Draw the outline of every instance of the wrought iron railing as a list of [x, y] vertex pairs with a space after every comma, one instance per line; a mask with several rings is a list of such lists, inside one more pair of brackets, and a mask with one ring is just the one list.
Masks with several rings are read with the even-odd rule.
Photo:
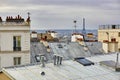
[[116, 25], [101, 25], [99, 26], [99, 30], [106, 29], [120, 29], [120, 24]]
[[21, 51], [21, 47], [13, 47], [13, 51]]

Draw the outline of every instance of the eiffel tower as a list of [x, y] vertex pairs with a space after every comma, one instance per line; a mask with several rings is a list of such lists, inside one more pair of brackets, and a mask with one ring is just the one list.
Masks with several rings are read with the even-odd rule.
[[83, 18], [83, 26], [82, 33], [85, 37], [86, 34], [85, 25], [85, 18]]

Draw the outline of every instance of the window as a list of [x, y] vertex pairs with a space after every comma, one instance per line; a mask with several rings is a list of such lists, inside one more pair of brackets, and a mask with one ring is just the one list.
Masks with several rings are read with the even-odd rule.
[[21, 51], [21, 36], [14, 36], [13, 39], [13, 50], [16, 51]]
[[119, 38], [120, 36], [120, 31], [118, 34]]
[[116, 25], [112, 25], [112, 29], [116, 29]]
[[20, 65], [21, 63], [21, 57], [14, 57], [14, 65]]

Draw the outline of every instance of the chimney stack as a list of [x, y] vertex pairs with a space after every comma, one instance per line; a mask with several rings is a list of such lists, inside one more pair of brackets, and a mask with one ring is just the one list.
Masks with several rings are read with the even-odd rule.
[[59, 56], [57, 56], [57, 66], [59, 64], [60, 60], [59, 61]]
[[62, 64], [62, 57], [58, 55], [54, 55], [54, 59], [53, 57], [54, 61], [54, 65], [57, 65], [55, 64], [60, 65]]
[[62, 57], [60, 57], [60, 66], [62, 63]]
[[55, 54], [53, 60], [54, 58], [54, 65], [56, 65], [56, 61], [57, 57]]

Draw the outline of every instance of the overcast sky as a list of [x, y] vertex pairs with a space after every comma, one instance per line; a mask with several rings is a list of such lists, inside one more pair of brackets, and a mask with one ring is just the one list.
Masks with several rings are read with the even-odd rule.
[[40, 29], [38, 30], [45, 29], [73, 29], [74, 24], [73, 21], [76, 20], [77, 20], [77, 29], [82, 29], [82, 18], [85, 18], [86, 20], [86, 28], [89, 29], [98, 29], [98, 26], [102, 24], [120, 24], [120, 0], [0, 0], [0, 15], [5, 21], [6, 16], [15, 16], [19, 14], [25, 18], [27, 17], [27, 12], [30, 12], [31, 14], [31, 29]]

